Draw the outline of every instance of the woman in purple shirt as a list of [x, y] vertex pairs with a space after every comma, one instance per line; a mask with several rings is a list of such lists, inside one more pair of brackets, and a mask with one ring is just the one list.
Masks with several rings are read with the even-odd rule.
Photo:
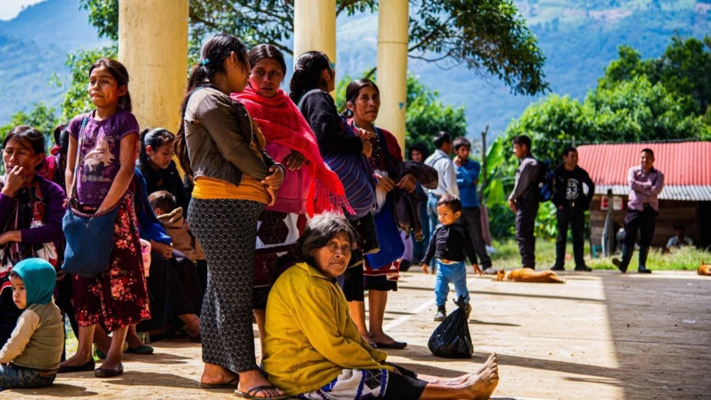
[[11, 130], [3, 141], [3, 159], [6, 173], [0, 180], [0, 346], [4, 345], [15, 327], [17, 319], [21, 313], [12, 300], [12, 293], [8, 276], [13, 265], [26, 258], [35, 257], [44, 258], [57, 268], [57, 249], [62, 247], [57, 243], [63, 240], [62, 225], [64, 192], [60, 186], [42, 177], [36, 173], [45, 161], [45, 145], [44, 136], [37, 130], [27, 125], [20, 125]]

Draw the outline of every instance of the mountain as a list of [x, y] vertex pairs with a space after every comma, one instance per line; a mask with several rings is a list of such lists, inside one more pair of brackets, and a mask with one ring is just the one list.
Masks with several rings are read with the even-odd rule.
[[64, 94], [63, 89], [49, 83], [54, 74], [58, 75], [60, 81], [68, 75], [69, 71], [65, 64], [67, 53], [82, 48], [95, 48], [105, 41], [98, 39], [95, 29], [88, 24], [88, 11], [80, 10], [78, 0], [49, 0], [27, 7], [15, 18], [9, 21], [0, 21], [0, 125], [6, 124], [11, 115], [19, 111], [30, 111], [35, 102], [44, 102], [58, 109]]
[[[659, 57], [675, 34], [700, 38], [711, 33], [711, 0], [513, 0], [538, 40], [540, 46], [547, 58], [544, 71], [554, 93], [582, 99], [589, 90], [594, 87], [610, 61], [616, 58], [619, 45], [629, 45], [639, 50], [644, 58]], [[63, 90], [46, 84], [53, 72], [66, 77], [65, 54], [79, 48], [93, 48], [102, 43], [87, 20], [88, 12], [79, 9], [79, 0], [48, 0], [25, 9], [12, 21], [0, 21], [0, 107], [0, 125], [4, 124], [14, 112], [32, 109], [32, 103], [40, 100], [58, 108]], [[433, 90], [438, 90], [444, 103], [465, 106], [471, 137], [477, 138], [487, 123], [494, 134], [503, 131], [512, 118], [518, 117], [527, 106], [542, 97], [516, 96], [511, 94], [508, 88], [494, 78], [459, 67], [444, 70], [431, 63], [410, 59], [408, 68]], [[341, 15], [337, 22], [337, 78], [345, 75], [358, 76], [376, 65], [378, 14], [358, 13], [352, 16]], [[416, 8], [411, 5], [411, 16], [416, 18]]]

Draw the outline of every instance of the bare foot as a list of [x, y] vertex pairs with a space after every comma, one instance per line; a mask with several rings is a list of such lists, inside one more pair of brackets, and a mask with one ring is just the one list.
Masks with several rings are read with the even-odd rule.
[[407, 345], [403, 343], [397, 341], [388, 335], [382, 332], [378, 333], [373, 333], [371, 330], [370, 337], [372, 342], [388, 345], [399, 344]]
[[498, 363], [494, 354], [493, 360], [490, 356], [491, 362], [487, 363], [482, 371], [476, 376], [472, 376], [468, 382], [470, 391], [473, 399], [478, 400], [482, 400], [489, 399], [496, 387], [499, 379], [498, 372]]
[[200, 382], [204, 384], [212, 385], [217, 384], [228, 383], [232, 381], [239, 375], [222, 367], [214, 364], [205, 363], [203, 373]]
[[243, 393], [252, 395], [257, 398], [283, 396], [285, 393], [281, 390], [277, 388], [271, 389], [267, 389], [260, 391], [257, 393], [250, 393], [251, 389], [261, 386], [271, 386], [271, 383], [263, 377], [259, 370], [251, 370], [251, 371], [240, 372], [240, 378], [237, 390]]

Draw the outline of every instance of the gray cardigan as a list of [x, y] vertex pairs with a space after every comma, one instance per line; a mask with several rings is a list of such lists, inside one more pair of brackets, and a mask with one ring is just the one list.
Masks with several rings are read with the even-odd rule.
[[279, 165], [261, 148], [261, 157], [250, 149], [250, 145], [255, 139], [250, 118], [244, 106], [213, 87], [203, 87], [195, 90], [189, 98], [184, 116], [186, 145], [194, 178], [202, 176], [218, 179], [237, 185], [241, 183], [244, 173], [260, 181], [270, 174], [268, 168], [273, 165]]

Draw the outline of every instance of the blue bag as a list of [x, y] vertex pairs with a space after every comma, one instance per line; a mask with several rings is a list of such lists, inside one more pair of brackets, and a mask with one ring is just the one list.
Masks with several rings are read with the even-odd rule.
[[118, 211], [120, 200], [116, 206], [100, 215], [82, 213], [69, 205], [62, 221], [62, 227], [66, 240], [65, 259], [62, 268], [65, 272], [89, 278], [94, 278], [107, 269], [114, 244], [113, 227]]
[[83, 133], [89, 115], [84, 117], [79, 135], [79, 143], [77, 152], [80, 156], [76, 162], [71, 197], [68, 203], [67, 209], [62, 221], [62, 229], [66, 239], [65, 259], [62, 268], [65, 272], [89, 278], [94, 278], [107, 269], [114, 244], [113, 227], [121, 200], [110, 209], [100, 214], [90, 214], [80, 211], [76, 191], [76, 184], [79, 167], [81, 163], [81, 150], [83, 139]]

